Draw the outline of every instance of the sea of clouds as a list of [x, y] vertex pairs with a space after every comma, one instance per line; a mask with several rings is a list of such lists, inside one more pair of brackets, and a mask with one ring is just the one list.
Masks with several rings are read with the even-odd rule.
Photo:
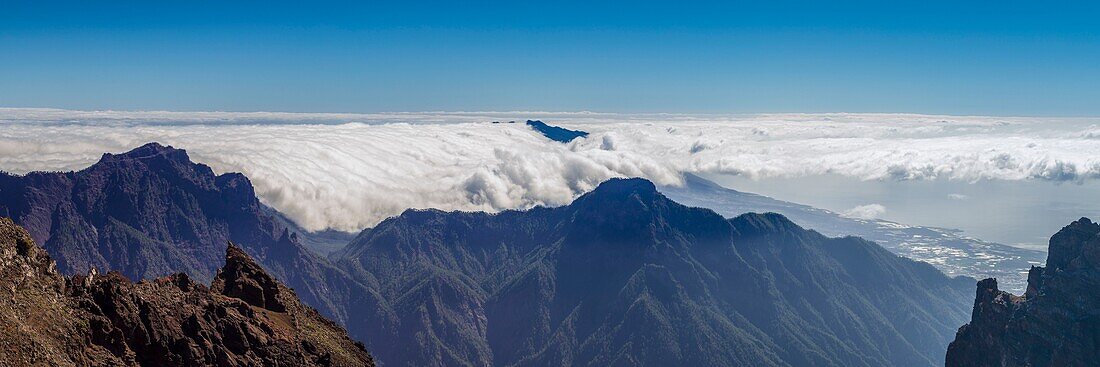
[[[1079, 181], [1100, 178], [1100, 119], [967, 117], [891, 114], [820, 114], [708, 115], [500, 112], [345, 114], [73, 111], [49, 109], [0, 109], [0, 170], [22, 174], [34, 170], [77, 170], [96, 162], [103, 152], [123, 152], [153, 140], [187, 150], [194, 161], [210, 165], [216, 172], [242, 172], [252, 180], [261, 199], [310, 230], [333, 229], [352, 231], [373, 225], [408, 208], [495, 211], [539, 205], [563, 205], [610, 177], [642, 176], [662, 185], [680, 185], [682, 172], [744, 175], [751, 178], [791, 177], [836, 174], [868, 180], [1025, 180]], [[547, 139], [521, 123], [528, 118], [592, 133], [565, 145]], [[873, 217], [883, 211], [867, 206], [852, 216]], [[519, 123], [490, 123], [514, 120]]]

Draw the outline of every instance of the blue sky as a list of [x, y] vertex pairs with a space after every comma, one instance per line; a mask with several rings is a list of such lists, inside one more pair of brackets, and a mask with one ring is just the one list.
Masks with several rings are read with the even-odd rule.
[[350, 112], [455, 110], [525, 110], [645, 112], [900, 112], [956, 114], [1100, 116], [1100, 5], [1006, 1], [959, 4], [952, 2], [773, 2], [768, 4], [679, 2], [590, 3], [586, 2], [343, 3], [223, 2], [2, 2], [0, 14], [0, 106], [83, 109]]

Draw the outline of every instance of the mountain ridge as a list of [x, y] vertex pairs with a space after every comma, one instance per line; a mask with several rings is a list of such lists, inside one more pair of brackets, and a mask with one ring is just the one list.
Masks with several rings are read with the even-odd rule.
[[[640, 364], [871, 365], [934, 365], [942, 363], [942, 352], [966, 310], [965, 292], [973, 283], [967, 278], [949, 279], [929, 265], [902, 259], [870, 242], [849, 238], [829, 238], [801, 228], [777, 214], [749, 214], [727, 219], [708, 209], [688, 207], [667, 199], [650, 181], [639, 179], [611, 179], [567, 206], [490, 214], [411, 209], [361, 234], [333, 258], [352, 274], [378, 286], [398, 314], [400, 330], [411, 335], [397, 337], [373, 348], [381, 359], [406, 364], [540, 365], [547, 364]], [[881, 327], [837, 336], [829, 328], [844, 329], [867, 321]], [[856, 282], [874, 282], [873, 292], [861, 292]], [[918, 284], [928, 288], [907, 296], [909, 286]], [[844, 266], [868, 268], [864, 273], [842, 271]], [[889, 284], [889, 280], [905, 281], [906, 287]], [[842, 316], [856, 310], [860, 317]], [[823, 315], [817, 309], [839, 312]], [[882, 267], [866, 267], [867, 261]]]
[[525, 124], [551, 140], [562, 143], [568, 143], [575, 139], [585, 137], [589, 135], [588, 132], [577, 130], [572, 130], [556, 126], [546, 124], [540, 120], [527, 120]]
[[[902, 259], [869, 242], [851, 238], [828, 238], [774, 214], [755, 214], [726, 218], [711, 210], [681, 205], [644, 179], [612, 179], [566, 206], [494, 213], [409, 210], [357, 235], [349, 245], [324, 258], [307, 250], [295, 228], [259, 202], [243, 174], [214, 176], [208, 167], [192, 163], [182, 150], [152, 144], [131, 155], [109, 155], [95, 177], [84, 171], [0, 176], [0, 210], [46, 234], [52, 246], [47, 249], [75, 260], [64, 266], [71, 273], [85, 273], [75, 263], [100, 261], [144, 277], [177, 268], [213, 279], [208, 252], [225, 250], [223, 240], [232, 240], [275, 278], [292, 286], [303, 300], [346, 327], [351, 335], [364, 341], [380, 362], [401, 365], [667, 364], [842, 365], [934, 365], [942, 362], [943, 350], [957, 325], [965, 320], [970, 281], [947, 278], [928, 265]], [[104, 193], [102, 181], [111, 181], [114, 192]], [[150, 254], [149, 258], [111, 255]]]
[[349, 327], [355, 337], [369, 340], [371, 336], [357, 333], [356, 324], [388, 324], [392, 313], [373, 290], [355, 280], [324, 258], [305, 248], [297, 236], [259, 201], [247, 177], [238, 173], [215, 174], [207, 165], [191, 162], [185, 150], [150, 142], [127, 153], [103, 155], [101, 161], [82, 170], [69, 172], [40, 172], [19, 176], [0, 173], [0, 212], [9, 215], [56, 259], [60, 271], [65, 274], [82, 274], [93, 268], [102, 273], [115, 269], [130, 279], [150, 279], [182, 272], [202, 282], [211, 282], [228, 242], [236, 243], [274, 276], [295, 290], [301, 299], [325, 315]]

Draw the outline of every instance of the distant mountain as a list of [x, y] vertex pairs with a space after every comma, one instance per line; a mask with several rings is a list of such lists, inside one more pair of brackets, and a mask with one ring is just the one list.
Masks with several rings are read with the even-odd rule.
[[212, 281], [228, 242], [236, 243], [275, 277], [295, 290], [304, 303], [318, 309], [322, 314], [348, 326], [357, 339], [370, 339], [370, 335], [356, 334], [357, 324], [387, 324], [393, 316], [376, 293], [303, 246], [297, 235], [256, 198], [252, 185], [246, 177], [237, 173], [215, 175], [209, 167], [191, 162], [184, 150], [152, 143], [122, 154], [105, 154], [97, 164], [76, 172], [33, 172], [22, 176], [0, 173], [0, 216], [10, 216], [55, 258], [59, 269], [64, 274], [82, 274], [94, 268], [100, 271], [115, 270], [132, 279], [152, 279], [181, 271], [202, 282]]
[[546, 124], [544, 122], [537, 120], [527, 120], [526, 124], [535, 130], [541, 133], [548, 138], [555, 141], [563, 143], [567, 143], [575, 139], [589, 135], [587, 132], [576, 130], [571, 130]]
[[345, 331], [299, 302], [293, 291], [275, 281], [237, 247], [229, 245], [224, 265], [209, 288], [181, 273], [134, 284], [118, 273], [80, 275], [67, 279], [56, 271], [53, 261], [30, 237], [28, 233], [7, 218], [0, 218], [0, 288], [9, 293], [0, 298], [0, 365], [11, 366], [49, 365], [54, 366], [170, 366], [221, 365], [372, 366], [373, 361], [362, 345], [349, 339]]
[[964, 323], [972, 281], [947, 278], [928, 265], [896, 257], [872, 243], [854, 238], [830, 238], [802, 229], [778, 215], [745, 215], [728, 220], [708, 210], [685, 207], [666, 198], [645, 180], [613, 180], [565, 207], [510, 211], [498, 214], [409, 211], [360, 234], [350, 244], [325, 259], [305, 247], [331, 251], [343, 240], [339, 235], [312, 237], [257, 200], [249, 181], [239, 174], [214, 175], [209, 167], [191, 162], [183, 150], [150, 144], [126, 153], [104, 156], [100, 162], [78, 172], [38, 172], [20, 176], [0, 173], [0, 215], [10, 215], [55, 257], [62, 272], [81, 275], [91, 268], [121, 270], [128, 278], [151, 279], [182, 271], [203, 282], [213, 280], [228, 240], [235, 243], [276, 279], [292, 287], [303, 302], [344, 325], [352, 336], [364, 342], [380, 361], [393, 365], [696, 364], [811, 365], [888, 365], [921, 366], [941, 363], [946, 345], [957, 325]]
[[1085, 217], [1066, 226], [1050, 238], [1047, 267], [1033, 267], [1029, 273], [1027, 291], [1020, 297], [999, 290], [997, 279], [986, 279], [978, 283], [971, 322], [959, 329], [955, 340], [948, 348], [946, 366], [1095, 366], [1100, 364], [1100, 226]]
[[365, 232], [331, 257], [361, 282], [379, 290], [398, 320], [393, 337], [372, 342], [372, 353], [390, 365], [741, 365], [764, 366], [942, 366], [944, 351], [957, 326], [965, 320], [972, 279], [946, 277], [930, 265], [901, 258], [868, 241], [853, 237], [831, 238], [805, 230], [777, 214], [745, 214], [729, 220], [709, 210], [684, 206], [665, 197], [647, 180], [614, 178], [565, 207], [500, 212], [496, 214], [410, 210]]
[[882, 220], [867, 220], [847, 218], [831, 211], [774, 199], [769, 197], [728, 189], [696, 175], [685, 174], [685, 185], [678, 187], [660, 187], [661, 191], [673, 199], [684, 204], [712, 209], [725, 216], [734, 216], [750, 212], [774, 212], [784, 215], [803, 226], [830, 236], [855, 235], [875, 242], [896, 254], [913, 259], [930, 263], [948, 275], [961, 275], [979, 278], [996, 277], [1007, 290], [1019, 293], [1024, 291], [1028, 269], [1032, 266], [1042, 264], [1046, 256], [1044, 252], [1029, 250], [983, 241], [962, 235], [959, 231], [939, 228], [906, 225]]

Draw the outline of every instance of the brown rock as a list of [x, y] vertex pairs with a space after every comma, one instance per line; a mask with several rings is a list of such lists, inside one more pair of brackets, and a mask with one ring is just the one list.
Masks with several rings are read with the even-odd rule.
[[134, 283], [119, 273], [79, 275], [67, 280], [57, 273], [51, 260], [30, 238], [28, 234], [8, 219], [0, 218], [0, 292], [9, 293], [0, 299], [0, 366], [48, 365], [53, 366], [213, 366], [286, 366], [373, 366], [373, 361], [361, 343], [352, 341], [340, 327], [299, 302], [293, 291], [278, 283], [238, 248], [230, 244], [225, 265], [210, 288], [198, 283], [183, 274], [174, 274], [154, 280]]
[[212, 289], [216, 292], [227, 296], [241, 299], [251, 305], [273, 311], [280, 312], [285, 311], [285, 306], [280, 299], [281, 294], [280, 285], [270, 276], [241, 249], [230, 243], [227, 249], [226, 264], [217, 274], [212, 284]]

